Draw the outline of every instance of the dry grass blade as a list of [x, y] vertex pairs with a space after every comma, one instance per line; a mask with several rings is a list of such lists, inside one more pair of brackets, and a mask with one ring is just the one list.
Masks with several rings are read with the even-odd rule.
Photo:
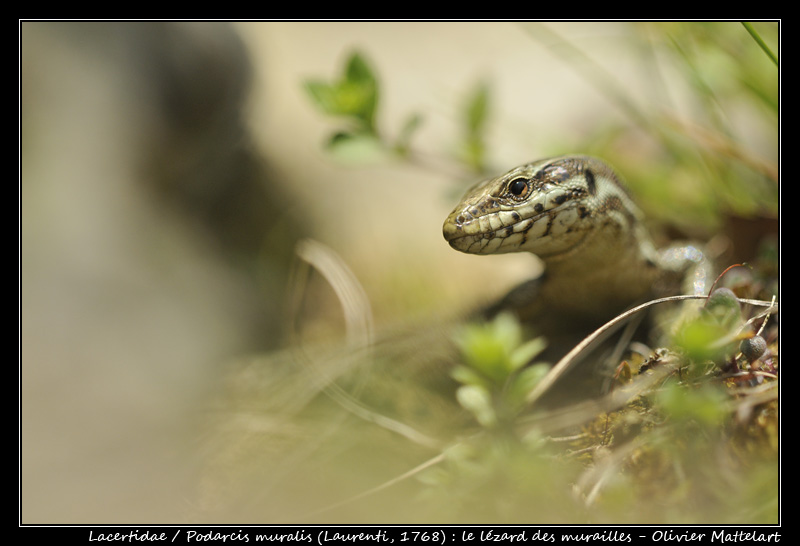
[[[373, 331], [372, 311], [366, 294], [353, 273], [334, 251], [323, 244], [313, 240], [306, 239], [299, 242], [296, 248], [298, 258], [319, 272], [326, 280], [336, 295], [341, 306], [346, 325], [347, 340], [350, 346], [365, 347], [372, 343]], [[296, 284], [294, 292], [298, 299], [302, 294], [302, 287]], [[294, 279], [301, 278], [298, 271]]]
[[[373, 327], [371, 310], [366, 294], [351, 271], [335, 252], [319, 242], [304, 239], [298, 246], [297, 255], [307, 267], [312, 267], [322, 275], [334, 291], [342, 307], [347, 329], [348, 349], [345, 359], [353, 362], [370, 358], [370, 348], [373, 342]], [[296, 360], [307, 369], [309, 378], [321, 387], [323, 392], [348, 412], [366, 421], [377, 425], [400, 435], [417, 444], [432, 448], [439, 448], [441, 443], [405, 424], [369, 409], [339, 386], [332, 375], [326, 371], [325, 366], [318, 363], [305, 351], [298, 335], [294, 335], [296, 342], [291, 345]], [[296, 302], [302, 299], [303, 286], [296, 280], [293, 291]], [[306, 279], [308, 271], [303, 270], [302, 278]], [[297, 271], [295, 279], [301, 278], [301, 272]], [[292, 324], [297, 323], [293, 316]]]

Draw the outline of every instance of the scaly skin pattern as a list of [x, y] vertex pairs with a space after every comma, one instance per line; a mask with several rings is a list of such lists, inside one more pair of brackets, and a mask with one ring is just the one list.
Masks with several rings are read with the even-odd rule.
[[[519, 166], [500, 176], [481, 182], [469, 190], [445, 221], [443, 228], [444, 237], [454, 249], [471, 254], [486, 255], [513, 252], [531, 252], [543, 260], [546, 268], [543, 279], [517, 287], [500, 305], [514, 309], [523, 319], [555, 314], [568, 319], [601, 319], [652, 296], [678, 292], [690, 270], [701, 280], [707, 276], [704, 257], [695, 247], [677, 246], [659, 251], [655, 247], [643, 224], [642, 215], [615, 171], [601, 159], [585, 156], [564, 156], [541, 160]], [[702, 291], [705, 287], [704, 281], [695, 283], [692, 291]]]

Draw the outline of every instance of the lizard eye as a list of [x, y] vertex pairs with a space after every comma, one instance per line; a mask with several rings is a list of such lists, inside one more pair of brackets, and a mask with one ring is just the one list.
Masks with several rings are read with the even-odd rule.
[[523, 197], [527, 194], [528, 188], [528, 184], [526, 180], [521, 178], [518, 178], [509, 183], [508, 189], [514, 196], [519, 197]]

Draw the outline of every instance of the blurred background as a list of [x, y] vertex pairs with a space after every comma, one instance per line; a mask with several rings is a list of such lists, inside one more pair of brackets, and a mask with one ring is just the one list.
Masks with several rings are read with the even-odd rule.
[[[361, 284], [379, 326], [468, 310], [532, 274], [538, 264], [533, 256], [473, 257], [453, 252], [441, 237], [441, 224], [468, 184], [526, 161], [569, 152], [600, 154], [618, 167], [661, 233], [705, 239], [722, 234], [732, 240], [731, 259], [752, 255], [765, 237], [778, 232], [779, 72], [739, 22], [722, 23], [174, 22], [21, 22], [20, 27], [20, 473], [22, 523], [175, 523], [197, 513], [197, 473], [206, 463], [198, 431], [203, 430], [209, 400], [218, 395], [228, 360], [281, 349], [286, 343], [289, 284], [298, 241], [312, 237], [338, 254]], [[420, 114], [404, 154], [331, 147], [331, 136], [347, 128], [348, 120], [327, 115], [304, 87], [309, 81], [335, 81], [353, 52], [360, 52], [379, 80], [375, 125], [382, 139], [396, 141], [414, 114]], [[323, 293], [307, 319], [338, 328], [336, 301]], [[778, 52], [778, 23], [753, 23], [773, 51]], [[484, 104], [485, 111], [475, 123], [475, 104]]]

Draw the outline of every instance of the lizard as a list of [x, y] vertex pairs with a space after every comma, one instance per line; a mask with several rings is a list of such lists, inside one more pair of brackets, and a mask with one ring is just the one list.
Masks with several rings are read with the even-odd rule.
[[452, 248], [468, 254], [487, 255], [514, 252], [532, 252], [544, 262], [544, 274], [512, 289], [504, 298], [483, 310], [486, 317], [503, 310], [514, 311], [522, 321], [537, 321], [540, 330], [553, 332], [578, 325], [595, 325], [648, 298], [684, 292], [704, 294], [711, 282], [711, 264], [697, 245], [679, 243], [658, 249], [645, 226], [643, 213], [635, 203], [619, 174], [605, 160], [585, 155], [566, 155], [531, 162], [518, 166], [499, 176], [479, 182], [470, 188], [442, 225], [444, 237]]

